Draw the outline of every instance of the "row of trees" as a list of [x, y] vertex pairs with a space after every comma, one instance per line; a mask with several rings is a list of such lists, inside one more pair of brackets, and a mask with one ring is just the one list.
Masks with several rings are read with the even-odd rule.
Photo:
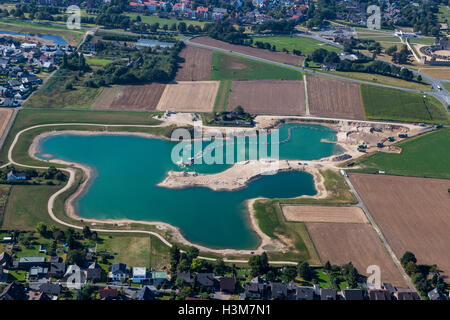
[[[440, 294], [445, 294], [446, 284], [443, 279], [439, 274], [439, 271], [436, 265], [427, 265], [417, 264], [417, 259], [412, 252], [405, 252], [400, 261], [405, 271], [411, 278], [415, 286], [420, 293], [423, 297], [427, 297], [427, 293], [433, 289], [436, 288]], [[430, 279], [429, 275], [430, 273], [434, 275]]]

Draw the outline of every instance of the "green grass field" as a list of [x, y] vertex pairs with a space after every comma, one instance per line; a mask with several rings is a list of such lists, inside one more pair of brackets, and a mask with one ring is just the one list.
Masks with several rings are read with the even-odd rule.
[[308, 260], [312, 264], [320, 264], [320, 260], [303, 222], [290, 222], [286, 221], [280, 208], [280, 204], [324, 204], [328, 205], [347, 204], [354, 204], [356, 200], [339, 172], [328, 170], [322, 170], [321, 173], [323, 175], [325, 187], [329, 193], [329, 197], [325, 199], [304, 198], [286, 199], [274, 199], [254, 202], [255, 217], [261, 230], [270, 237], [277, 239], [281, 236], [285, 239], [289, 239], [294, 248], [290, 252], [283, 254], [270, 253], [268, 258], [279, 259], [304, 260]]
[[[56, 110], [26, 109], [20, 111], [17, 116], [9, 134], [6, 139], [0, 154], [0, 163], [7, 163], [7, 151], [16, 134], [23, 129], [36, 125], [42, 124], [61, 123], [87, 123], [110, 124], [139, 124], [154, 125], [161, 122], [152, 118], [154, 115], [153, 113], [139, 112], [119, 112], [71, 110]], [[29, 145], [24, 144], [22, 147], [18, 145], [18, 149], [24, 148], [20, 152], [26, 156]]]
[[340, 48], [330, 45], [315, 39], [305, 37], [297, 36], [254, 36], [252, 38], [254, 42], [259, 41], [269, 43], [276, 46], [277, 51], [282, 51], [283, 48], [287, 49], [291, 54], [293, 50], [300, 50], [302, 54], [306, 56], [311, 54], [315, 50], [321, 48], [338, 53], [343, 52]]
[[378, 87], [366, 85], [361, 85], [361, 91], [365, 112], [366, 118], [370, 119], [403, 121], [414, 122], [445, 123], [449, 122], [448, 116], [439, 101], [433, 97], [428, 96], [424, 97], [422, 94], [402, 91], [394, 89]]
[[450, 129], [440, 129], [440, 130], [409, 139], [398, 144], [403, 148], [401, 154], [376, 153], [365, 158], [359, 162], [368, 172], [382, 170], [389, 174], [410, 176], [444, 178], [450, 179]]
[[207, 22], [202, 21], [186, 19], [171, 19], [173, 18], [168, 19], [155, 16], [147, 16], [139, 14], [133, 13], [126, 14], [134, 19], [136, 16], [140, 15], [142, 20], [142, 22], [150, 24], [159, 23], [161, 28], [164, 24], [166, 24], [170, 27], [172, 23], [177, 23], [183, 22], [188, 26], [190, 25], [197, 26], [195, 25], [202, 26]]
[[[28, 99], [24, 105], [24, 107], [37, 108], [89, 108], [94, 101], [102, 93], [103, 88], [91, 88], [83, 85], [83, 81], [89, 77], [89, 73], [81, 77], [77, 76], [77, 72], [66, 70], [58, 70], [45, 84]], [[70, 81], [73, 85], [73, 89], [66, 89], [66, 83]]]
[[89, 65], [94, 66], [104, 66], [112, 62], [112, 60], [106, 59], [96, 58], [86, 57], [86, 61]]
[[53, 224], [47, 212], [47, 204], [49, 197], [59, 189], [62, 187], [58, 186], [52, 186], [42, 185], [38, 186], [16, 185], [11, 188], [11, 190], [5, 211], [5, 215], [3, 220], [2, 229], [17, 230], [34, 230], [37, 224], [41, 221], [48, 224]]
[[255, 60], [239, 57], [235, 55], [218, 52], [217, 51], [213, 53], [212, 60], [211, 80], [302, 80], [302, 73], [299, 71], [286, 68], [268, 63], [260, 62]]
[[225, 80], [221, 81], [219, 86], [218, 93], [217, 93], [213, 111], [216, 112], [226, 111], [226, 107], [228, 103], [228, 99], [231, 85], [231, 81], [229, 80]]

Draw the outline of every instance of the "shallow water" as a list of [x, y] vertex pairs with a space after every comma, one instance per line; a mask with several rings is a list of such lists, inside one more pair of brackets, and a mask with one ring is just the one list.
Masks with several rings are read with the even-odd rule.
[[28, 36], [28, 37], [32, 36], [42, 38], [42, 39], [51, 41], [56, 45], [66, 45], [69, 43], [60, 36], [56, 35], [42, 34], [34, 34], [22, 33], [18, 33], [2, 30], [0, 30], [0, 36], [5, 35], [15, 35]]
[[[137, 220], [162, 221], [178, 227], [189, 241], [210, 247], [219, 248], [249, 249], [258, 246], [258, 237], [250, 227], [248, 215], [245, 206], [245, 200], [257, 197], [278, 198], [288, 198], [303, 195], [312, 195], [316, 193], [312, 176], [304, 172], [285, 172], [263, 177], [250, 183], [247, 188], [235, 191], [215, 191], [205, 188], [190, 188], [178, 190], [157, 187], [156, 184], [162, 181], [169, 170], [181, 170], [179, 166], [171, 161], [171, 152], [176, 143], [158, 139], [134, 136], [108, 135], [97, 135], [87, 136], [66, 134], [44, 138], [40, 143], [38, 156], [43, 156], [78, 162], [94, 169], [94, 177], [88, 189], [75, 203], [78, 215], [86, 218], [113, 219], [127, 218]], [[301, 125], [289, 124], [281, 127], [279, 133], [281, 142], [289, 137], [288, 141], [279, 145], [281, 159], [294, 159], [311, 160], [329, 156], [335, 152], [336, 144], [321, 140], [336, 141], [336, 136], [334, 131], [326, 127], [315, 125]], [[230, 164], [198, 165], [189, 166], [188, 170], [209, 173], [219, 172], [231, 166]]]

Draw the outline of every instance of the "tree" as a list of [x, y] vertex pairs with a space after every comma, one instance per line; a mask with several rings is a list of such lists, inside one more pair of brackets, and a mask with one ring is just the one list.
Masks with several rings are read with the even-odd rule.
[[90, 229], [89, 226], [88, 227], [87, 225], [83, 227], [83, 237], [86, 239], [90, 239], [90, 238], [92, 234]]
[[303, 278], [304, 280], [309, 281], [313, 278], [313, 274], [309, 264], [308, 262], [303, 262], [298, 264], [297, 269], [299, 276]]
[[67, 259], [66, 259], [68, 264], [74, 264], [80, 267], [82, 267], [84, 263], [85, 258], [84, 254], [85, 253], [80, 250], [69, 250], [68, 254], [67, 255]]
[[187, 28], [187, 27], [185, 22], [180, 22], [178, 25], [178, 31], [181, 33], [185, 33]]
[[47, 225], [42, 222], [40, 222], [37, 224], [36, 231], [37, 232], [42, 236], [46, 238], [48, 236], [48, 232]]
[[244, 114], [244, 110], [242, 106], [240, 105], [239, 105], [234, 109], [234, 113], [235, 111], [238, 115], [242, 115]]
[[405, 268], [409, 262], [417, 263], [417, 260], [415, 256], [412, 252], [408, 251], [406, 251], [402, 257], [400, 261], [403, 267]]
[[405, 272], [409, 275], [411, 276], [411, 275], [419, 272], [418, 268], [415, 262], [411, 261], [409, 261], [406, 266], [405, 268]]
[[220, 275], [224, 275], [227, 269], [227, 267], [224, 262], [222, 258], [219, 258], [216, 263], [214, 267], [214, 273]]
[[297, 275], [297, 271], [295, 267], [293, 266], [288, 266], [283, 269], [282, 277], [284, 282], [289, 282], [287, 283], [294, 281]]
[[348, 283], [350, 288], [355, 288], [357, 287], [358, 275], [359, 275], [357, 270], [350, 261], [349, 263], [343, 266], [343, 274]]
[[421, 75], [418, 75], [417, 77], [417, 81], [419, 82], [423, 82], [421, 81], [423, 80]]

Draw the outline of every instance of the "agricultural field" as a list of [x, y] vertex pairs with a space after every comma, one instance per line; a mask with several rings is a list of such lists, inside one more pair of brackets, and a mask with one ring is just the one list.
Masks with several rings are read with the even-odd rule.
[[160, 99], [156, 109], [162, 111], [168, 110], [175, 111], [209, 112], [212, 112], [219, 86], [220, 81], [202, 81], [192, 82], [186, 81], [188, 82], [180, 82], [173, 84], [168, 84], [165, 89]]
[[243, 107], [246, 112], [254, 114], [294, 115], [305, 115], [305, 98], [303, 81], [262, 80], [258, 81], [232, 81], [231, 88], [228, 100], [227, 110], [231, 111], [239, 105]]
[[113, 86], [104, 88], [101, 95], [96, 99], [90, 108], [97, 109], [107, 109], [130, 110], [154, 110], [156, 107], [165, 88], [166, 84], [155, 83], [151, 83], [153, 84], [139, 85]]
[[270, 50], [256, 48], [245, 46], [236, 45], [221, 41], [208, 37], [198, 37], [191, 40], [191, 42], [197, 43], [210, 46], [227, 50], [241, 53], [259, 58], [292, 65], [299, 66], [303, 58], [301, 57], [286, 53], [270, 51]]
[[212, 56], [212, 62], [211, 79], [214, 80], [302, 80], [302, 73], [299, 71], [286, 68], [272, 64], [233, 55], [215, 51]]
[[215, 112], [226, 111], [226, 110], [228, 103], [229, 95], [231, 87], [232, 81], [230, 80], [221, 80], [220, 83], [214, 106], [214, 110]]
[[7, 108], [1, 108], [0, 111], [0, 137], [2, 136], [7, 126], [12, 114], [13, 114], [13, 109]]
[[427, 96], [424, 97], [423, 94], [407, 92], [389, 88], [385, 88], [366, 85], [361, 85], [361, 93], [363, 101], [366, 118], [377, 120], [390, 120], [414, 122], [448, 123], [448, 116], [443, 107], [438, 100], [433, 97]]
[[10, 192], [11, 186], [12, 185], [6, 185], [1, 184], [0, 187], [0, 227], [2, 226], [3, 222], [5, 209]]
[[179, 54], [180, 59], [181, 58], [185, 60], [179, 64], [179, 68], [177, 72], [175, 80], [178, 81], [188, 81], [211, 80], [211, 63], [213, 51], [206, 49], [190, 46], [185, 46]]
[[437, 179], [349, 173], [349, 178], [364, 202], [383, 234], [395, 253], [397, 257], [401, 257], [406, 251], [411, 251], [416, 255], [419, 264], [435, 264], [448, 276], [450, 272], [450, 260], [448, 256], [448, 245], [450, 241], [450, 221], [449, 217], [450, 199], [448, 191], [450, 187], [450, 180]]
[[450, 81], [450, 68], [448, 67], [444, 67], [435, 66], [431, 67], [420, 67], [418, 70], [421, 72], [433, 77], [444, 80]]
[[323, 77], [313, 76], [307, 76], [307, 86], [309, 102], [309, 106], [311, 115], [360, 119], [364, 119], [364, 112], [360, 92], [360, 85], [355, 83]]
[[[410, 89], [417, 90], [427, 91], [431, 90], [431, 86], [424, 82], [421, 83], [413, 81], [408, 81], [393, 77], [385, 76], [376, 74], [355, 72], [329, 71], [325, 71], [321, 70], [321, 72], [329, 73], [330, 74], [340, 76], [351, 79], [358, 80], [375, 83], [383, 84], [397, 87]], [[383, 59], [383, 55], [380, 55], [377, 57]], [[387, 59], [390, 63], [390, 58], [388, 55], [389, 59]]]
[[4, 218], [1, 228], [8, 230], [34, 230], [36, 226], [39, 222], [43, 222], [49, 224], [53, 223], [47, 211], [47, 202], [50, 196], [62, 187], [61, 186], [33, 185], [14, 185], [11, 188], [4, 214]]
[[367, 221], [364, 213], [361, 208], [354, 206], [327, 206], [295, 205], [281, 205], [283, 214], [287, 221], [317, 222], [340, 223], [366, 223]]
[[322, 264], [329, 260], [331, 264], [343, 265], [351, 261], [361, 275], [366, 275], [367, 267], [374, 265], [379, 265], [381, 272], [381, 281], [391, 283], [396, 286], [403, 287], [407, 286], [399, 271], [383, 246], [377, 234], [369, 224], [355, 223], [306, 223], [307, 230], [318, 253]]
[[359, 163], [366, 171], [373, 172], [380, 170], [384, 171], [389, 174], [422, 177], [443, 178], [450, 179], [450, 129], [440, 129], [440, 130], [415, 137], [403, 141], [398, 144], [402, 150], [401, 154], [381, 153], [376, 153], [362, 159]]
[[140, 14], [133, 13], [129, 13], [125, 15], [127, 15], [134, 19], [139, 15], [144, 23], [152, 24], [159, 23], [161, 28], [164, 24], [167, 24], [170, 28], [170, 25], [174, 23], [178, 24], [178, 23], [182, 22], [186, 23], [187, 26], [191, 25], [196, 26], [202, 26], [207, 22], [196, 20], [184, 19], [180, 19], [164, 18], [156, 16], [148, 16]]
[[277, 51], [280, 51], [284, 48], [291, 52], [294, 50], [299, 50], [303, 56], [311, 55], [314, 50], [321, 48], [338, 53], [343, 51], [339, 48], [334, 46], [315, 39], [301, 36], [253, 36], [253, 44], [258, 41], [262, 42], [269, 43], [276, 46]]
[[[37, 108], [89, 108], [91, 105], [102, 92], [103, 88], [95, 88], [87, 87], [82, 83], [89, 78], [89, 74], [85, 73], [82, 77], [78, 77], [78, 72], [60, 69], [37, 91], [32, 94], [29, 99], [25, 102], [24, 107]], [[68, 81], [73, 81], [73, 88], [69, 89], [65, 87]]]

